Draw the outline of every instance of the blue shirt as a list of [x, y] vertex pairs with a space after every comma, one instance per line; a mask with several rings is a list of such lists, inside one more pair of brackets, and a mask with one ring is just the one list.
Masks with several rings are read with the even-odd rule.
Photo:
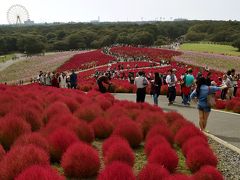
[[[216, 86], [212, 86], [202, 85], [200, 88], [200, 93], [198, 99], [198, 105], [203, 108], [208, 107], [207, 102], [207, 96], [210, 94], [212, 94], [216, 92], [217, 91], [221, 90], [221, 88]], [[195, 97], [197, 97], [197, 94], [195, 89], [190, 96], [191, 100], [192, 99]]]

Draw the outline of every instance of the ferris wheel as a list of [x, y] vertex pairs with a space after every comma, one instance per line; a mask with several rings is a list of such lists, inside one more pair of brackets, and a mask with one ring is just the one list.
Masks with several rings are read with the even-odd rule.
[[11, 6], [8, 10], [7, 15], [7, 19], [9, 23], [10, 24], [15, 25], [13, 24], [17, 25], [22, 24], [26, 21], [29, 20], [29, 14], [27, 9], [23, 6], [19, 4], [18, 4]]

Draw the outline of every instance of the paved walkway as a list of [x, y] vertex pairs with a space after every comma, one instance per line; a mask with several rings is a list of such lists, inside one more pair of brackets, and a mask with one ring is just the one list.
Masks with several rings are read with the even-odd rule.
[[[240, 114], [229, 113], [216, 110], [212, 110], [212, 111], [209, 117], [208, 122], [207, 128], [210, 132], [210, 134], [212, 134], [225, 141], [239, 148], [240, 148]], [[177, 103], [171, 106], [168, 106], [168, 101], [166, 97], [167, 96], [160, 96], [159, 99], [159, 105], [163, 110], [168, 111], [176, 111], [184, 116], [184, 117], [198, 126], [198, 112], [195, 105], [194, 104], [189, 107], [186, 107], [181, 104], [181, 98], [177, 97], [176, 101]], [[136, 98], [135, 94], [114, 94], [114, 95], [117, 99], [124, 100], [135, 101], [135, 97]], [[146, 95], [146, 102], [153, 104], [153, 100], [152, 100], [150, 95]]]

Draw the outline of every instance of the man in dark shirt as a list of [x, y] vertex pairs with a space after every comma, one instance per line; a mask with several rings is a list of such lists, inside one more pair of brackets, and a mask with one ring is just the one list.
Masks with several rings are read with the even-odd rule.
[[71, 89], [76, 89], [77, 87], [77, 75], [74, 70], [72, 70], [72, 74], [70, 75], [70, 79]]

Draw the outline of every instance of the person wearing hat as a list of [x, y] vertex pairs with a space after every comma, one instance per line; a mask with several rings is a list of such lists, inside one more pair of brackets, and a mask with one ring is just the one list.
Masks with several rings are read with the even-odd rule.
[[168, 69], [168, 74], [166, 78], [166, 82], [168, 86], [168, 96], [169, 104], [167, 105], [172, 105], [175, 100], [176, 96], [176, 86], [175, 88], [177, 81], [177, 79], [175, 74], [174, 74], [176, 69], [170, 69], [169, 71]]

